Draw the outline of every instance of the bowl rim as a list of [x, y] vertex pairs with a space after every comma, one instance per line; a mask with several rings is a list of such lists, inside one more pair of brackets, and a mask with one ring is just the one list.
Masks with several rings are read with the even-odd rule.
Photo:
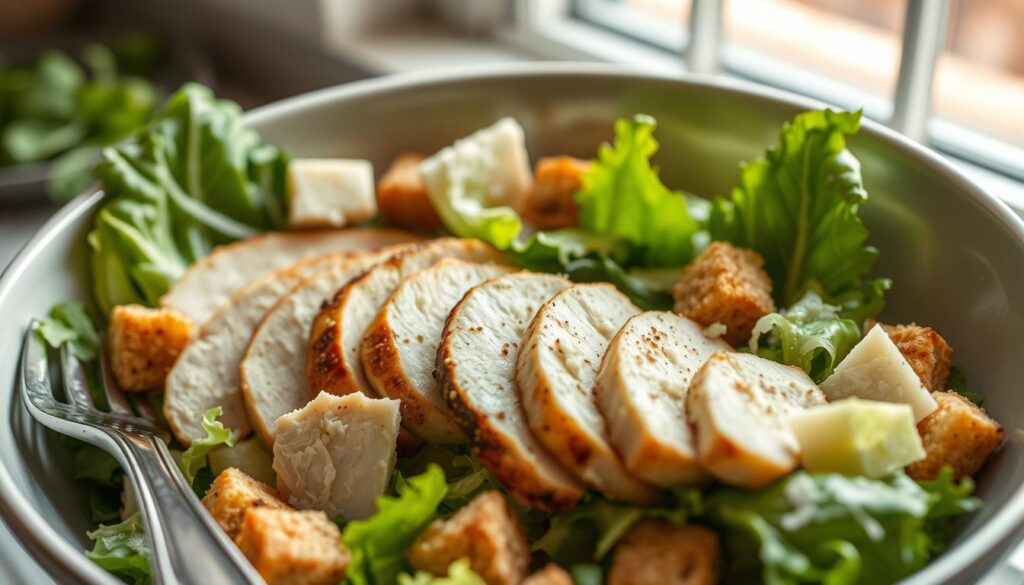
[[[827, 107], [828, 103], [747, 81], [691, 73], [644, 70], [613, 64], [586, 62], [526, 62], [461, 66], [398, 74], [347, 83], [298, 95], [253, 109], [243, 116], [247, 125], [268, 123], [292, 115], [299, 110], [316, 109], [338, 101], [423, 86], [501, 78], [521, 78], [563, 76], [600, 77], [641, 81], [661, 81], [745, 95], [787, 106], [807, 109]], [[45, 571], [82, 582], [117, 583], [115, 579], [92, 562], [51, 527], [19, 489], [4, 463], [0, 460], [0, 517]], [[1022, 483], [1010, 496], [1002, 507], [961, 544], [943, 554], [904, 581], [909, 584], [937, 583], [977, 573], [991, 566], [1017, 537], [1024, 518], [1024, 487]], [[939, 154], [875, 121], [862, 119], [862, 131], [912, 156], [929, 171], [950, 182], [981, 204], [994, 219], [1024, 244], [1024, 221], [1003, 202], [977, 185]], [[0, 306], [4, 302], [29, 264], [62, 232], [95, 207], [103, 197], [101, 192], [82, 195], [68, 203], [42, 226], [0, 276]]]

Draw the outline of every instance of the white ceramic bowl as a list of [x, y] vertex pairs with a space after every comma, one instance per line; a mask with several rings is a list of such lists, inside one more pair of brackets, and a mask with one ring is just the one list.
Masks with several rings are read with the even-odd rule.
[[[505, 115], [514, 116], [524, 125], [532, 156], [563, 154], [591, 157], [599, 143], [611, 138], [613, 120], [642, 111], [657, 117], [662, 175], [667, 184], [705, 195], [726, 194], [735, 179], [738, 162], [756, 156], [775, 139], [780, 125], [801, 110], [821, 106], [808, 100], [750, 85], [695, 78], [671, 78], [593, 64], [534, 64], [454, 70], [377, 79], [314, 92], [248, 113], [247, 121], [267, 138], [301, 156], [368, 157], [380, 170], [397, 152], [430, 152]], [[882, 255], [876, 271], [895, 280], [885, 315], [898, 322], [915, 321], [936, 327], [955, 347], [955, 361], [967, 371], [971, 389], [986, 396], [985, 406], [1007, 429], [1007, 442], [982, 473], [979, 488], [988, 505], [966, 521], [951, 549], [908, 581], [914, 583], [970, 582], [1013, 542], [1024, 517], [1024, 389], [1024, 311], [1014, 310], [1012, 299], [1024, 299], [1024, 224], [1006, 206], [967, 180], [936, 154], [875, 123], [867, 122], [849, 146], [860, 159], [870, 199], [862, 214]], [[54, 302], [90, 297], [84, 237], [102, 197], [96, 194], [73, 201], [46, 224], [0, 280], [0, 506], [0, 513], [20, 540], [58, 580], [116, 583], [81, 555], [88, 526], [82, 494], [71, 479], [67, 454], [28, 417], [14, 390], [21, 339], [30, 318], [45, 314]]]

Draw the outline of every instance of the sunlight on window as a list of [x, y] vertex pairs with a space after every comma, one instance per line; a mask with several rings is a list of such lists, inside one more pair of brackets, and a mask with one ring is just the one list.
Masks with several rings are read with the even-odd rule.
[[1017, 0], [954, 1], [947, 48], [941, 56], [936, 74], [935, 97], [935, 111], [940, 115], [1002, 139], [1024, 144], [1024, 43], [1024, 1]]

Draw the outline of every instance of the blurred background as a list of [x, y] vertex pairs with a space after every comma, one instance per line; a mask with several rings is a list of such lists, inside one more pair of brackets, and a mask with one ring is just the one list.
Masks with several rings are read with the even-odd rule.
[[1021, 211], [1024, 205], [1024, 0], [287, 0], [0, 0], [0, 267], [5, 266], [18, 247], [55, 208], [53, 201], [64, 201], [89, 185], [88, 169], [99, 147], [120, 139], [145, 120], [170, 92], [188, 80], [198, 81], [249, 108], [303, 92], [366, 77], [458, 65], [533, 60], [597, 60], [653, 69], [737, 77], [803, 94], [843, 107], [855, 108], [945, 153], [978, 181]]

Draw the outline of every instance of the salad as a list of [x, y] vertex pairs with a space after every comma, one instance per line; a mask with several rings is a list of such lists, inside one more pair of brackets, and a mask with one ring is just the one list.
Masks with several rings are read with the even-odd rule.
[[[173, 434], [182, 472], [207, 509], [268, 583], [447, 585], [739, 583], [891, 583], [910, 575], [941, 553], [953, 533], [953, 520], [980, 508], [971, 479], [1003, 441], [1003, 431], [967, 387], [940, 332], [911, 319], [879, 320], [890, 281], [872, 273], [878, 253], [858, 212], [869, 201], [858, 160], [845, 143], [859, 128], [860, 112], [808, 111], [782, 126], [777, 143], [740, 165], [733, 192], [708, 199], [668, 187], [658, 178], [656, 120], [644, 113], [614, 122], [614, 137], [590, 161], [561, 156], [531, 161], [519, 123], [503, 118], [435, 153], [400, 153], [380, 177], [364, 159], [294, 159], [244, 126], [238, 106], [188, 84], [129, 141], [104, 150], [95, 174], [107, 196], [88, 237], [93, 281], [92, 304], [59, 304], [36, 331], [52, 347], [68, 344], [89, 365], [105, 353], [121, 389], [158, 406]], [[141, 584], [151, 579], [144, 528], [116, 462], [98, 449], [69, 441], [97, 528], [87, 556], [106, 569]]]

